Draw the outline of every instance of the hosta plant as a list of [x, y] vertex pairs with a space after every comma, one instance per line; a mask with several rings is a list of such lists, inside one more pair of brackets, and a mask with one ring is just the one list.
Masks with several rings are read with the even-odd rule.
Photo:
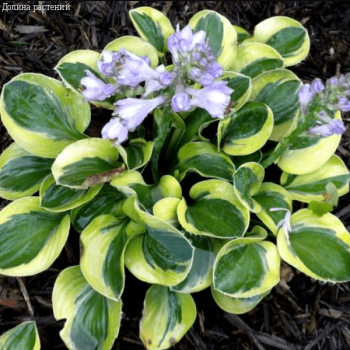
[[[139, 336], [147, 349], [167, 349], [180, 340], [196, 320], [196, 307], [191, 294], [209, 287], [218, 306], [228, 312], [242, 314], [254, 308], [280, 280], [280, 261], [285, 261], [312, 278], [332, 283], [350, 281], [350, 237], [344, 226], [331, 212], [340, 197], [348, 192], [349, 172], [341, 159], [334, 154], [345, 128], [341, 118], [341, 111], [350, 111], [350, 75], [334, 77], [323, 84], [319, 78], [306, 85], [288, 68], [304, 59], [309, 51], [309, 35], [300, 23], [288, 17], [272, 17], [256, 25], [253, 36], [215, 12], [206, 10], [194, 15], [187, 26], [174, 28], [162, 13], [146, 6], [130, 11], [130, 17], [140, 37], [123, 36], [108, 44], [102, 53], [88, 50], [74, 51], [62, 58], [55, 67], [62, 81], [37, 74], [20, 74], [4, 86], [1, 97], [1, 115], [3, 123], [15, 142], [0, 156], [0, 196], [13, 202], [0, 212], [0, 274], [12, 276], [30, 276], [46, 270], [61, 253], [71, 230], [80, 233], [81, 253], [80, 264], [63, 270], [56, 280], [53, 292], [54, 317], [58, 320], [65, 319], [64, 329], [59, 333], [69, 350], [111, 350], [119, 331], [126, 267], [137, 279], [151, 284], [146, 294]], [[2, 349], [40, 349], [35, 323], [26, 322], [1, 336]], [[90, 137], [86, 131], [90, 122], [90, 106], [104, 108], [111, 119], [101, 130], [101, 137]]]

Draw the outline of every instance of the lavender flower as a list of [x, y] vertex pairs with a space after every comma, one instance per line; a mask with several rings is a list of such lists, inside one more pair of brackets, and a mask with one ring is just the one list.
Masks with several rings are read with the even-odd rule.
[[230, 101], [230, 96], [233, 91], [234, 90], [228, 87], [225, 81], [218, 81], [206, 87], [199, 90], [194, 89], [189, 87], [185, 88], [185, 92], [192, 95], [191, 106], [194, 107], [199, 107], [204, 109], [214, 118], [223, 119], [225, 115], [225, 111]]
[[100, 72], [105, 75], [108, 76], [112, 76], [116, 74], [115, 70], [118, 65], [119, 64], [116, 63], [121, 62], [123, 53], [126, 51], [124, 50], [123, 49], [116, 53], [107, 51], [102, 52], [102, 56], [103, 60], [101, 61], [102, 60], [97, 61], [97, 66]]
[[299, 89], [298, 94], [298, 98], [302, 113], [305, 114], [307, 113], [307, 110], [310, 103], [313, 99], [315, 94], [315, 91], [312, 89], [310, 84], [305, 84]]
[[338, 80], [336, 76], [335, 76], [331, 78], [326, 81], [326, 85], [329, 86], [334, 86], [338, 85]]
[[208, 86], [212, 84], [214, 82], [214, 78], [211, 74], [207, 73], [204, 73], [200, 78], [199, 83], [200, 81], [200, 84], [204, 86]]
[[173, 57], [173, 62], [177, 63], [181, 61], [187, 61], [190, 57], [189, 52], [193, 50], [194, 47], [198, 44], [204, 44], [206, 34], [203, 30], [196, 32], [198, 33], [193, 34], [191, 27], [189, 25], [185, 27], [180, 31], [179, 25], [177, 25], [176, 32], [170, 36], [169, 35], [168, 42], [168, 48], [171, 53]]
[[316, 93], [318, 93], [324, 90], [325, 88], [325, 87], [322, 82], [321, 79], [317, 78], [316, 79], [315, 78], [311, 84], [311, 90], [312, 90]]
[[292, 231], [291, 226], [290, 219], [291, 221], [291, 213], [288, 209], [284, 208], [270, 208], [270, 211], [286, 211], [286, 214], [284, 218], [278, 222], [277, 226], [277, 230], [282, 227], [286, 234], [288, 234]]
[[206, 38], [206, 34], [203, 30], [193, 33], [191, 27], [187, 26], [180, 31], [179, 26], [177, 26], [176, 33], [168, 37], [168, 47], [173, 57], [174, 69], [181, 81], [185, 81], [190, 78], [204, 86], [209, 86], [218, 78], [223, 75], [223, 70], [220, 64], [216, 62], [216, 58], [211, 48], [205, 40]]
[[146, 60], [130, 52], [125, 51], [125, 58], [116, 78], [117, 82], [122, 85], [125, 85], [133, 87], [137, 87], [140, 83], [149, 79], [157, 79], [159, 75], [156, 71], [151, 68]]
[[350, 111], [350, 102], [347, 98], [346, 96], [341, 95], [339, 96], [338, 97], [338, 101], [336, 105], [336, 106], [339, 110], [343, 112], [347, 112]]
[[159, 65], [154, 71], [158, 73], [158, 77], [157, 79], [153, 79], [153, 78], [147, 80], [145, 86], [145, 92], [142, 97], [146, 97], [152, 93], [160, 90], [167, 86], [171, 85], [173, 81], [174, 77], [172, 73], [166, 72], [165, 69], [164, 65]]
[[188, 111], [191, 107], [191, 105], [190, 96], [184, 92], [181, 92], [177, 93], [172, 97], [171, 104], [172, 109], [176, 112], [181, 112]]
[[121, 122], [128, 130], [132, 130], [142, 123], [148, 114], [157, 107], [162, 104], [166, 101], [166, 96], [159, 96], [153, 99], [145, 100], [134, 98], [128, 98], [118, 101], [114, 104], [117, 106], [113, 114], [118, 115], [121, 120]]
[[309, 129], [308, 132], [310, 134], [318, 134], [322, 136], [323, 137], [328, 137], [334, 135], [332, 134], [340, 135], [345, 131], [345, 127], [342, 121], [341, 120], [331, 119], [331, 118], [327, 116], [326, 112], [322, 111], [318, 114], [318, 125]]
[[113, 118], [115, 119], [112, 119], [103, 127], [102, 132], [102, 138], [104, 139], [108, 139], [115, 140], [115, 144], [120, 144], [126, 140], [128, 135], [128, 129], [123, 126], [118, 118]]
[[118, 90], [118, 86], [113, 84], [105, 84], [101, 79], [97, 78], [94, 74], [87, 70], [85, 71], [88, 77], [84, 77], [81, 81], [82, 89], [82, 93], [86, 101], [90, 101], [92, 100], [99, 101], [103, 101], [107, 98], [113, 95]]

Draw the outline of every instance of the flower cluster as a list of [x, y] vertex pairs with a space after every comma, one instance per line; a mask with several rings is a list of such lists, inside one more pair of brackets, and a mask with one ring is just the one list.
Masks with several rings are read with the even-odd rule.
[[[139, 98], [131, 97], [120, 100], [115, 103], [116, 108], [113, 114], [114, 118], [103, 127], [102, 137], [114, 140], [117, 145], [127, 140], [129, 130], [132, 131], [141, 124], [148, 114], [161, 105], [169, 104], [174, 112], [185, 112], [197, 107], [205, 109], [214, 118], [223, 119], [233, 90], [227, 86], [227, 82], [216, 80], [223, 75], [224, 70], [218, 62], [211, 48], [206, 40], [206, 34], [203, 30], [193, 33], [191, 27], [187, 26], [182, 30], [177, 26], [176, 32], [168, 37], [168, 47], [172, 56], [173, 66], [172, 71], [167, 71], [164, 65], [152, 68], [148, 57], [140, 57], [123, 49], [116, 52], [103, 52], [102, 60], [98, 61], [97, 65], [101, 78], [86, 70], [87, 77], [81, 79], [82, 93], [86, 101], [103, 101], [112, 96], [122, 93], [128, 88], [134, 88], [134, 96], [141, 95]], [[203, 88], [197, 88], [196, 83], [200, 84]], [[156, 97], [148, 98], [152, 94]]]
[[345, 131], [345, 127], [342, 121], [334, 119], [328, 116], [329, 112], [334, 112], [338, 110], [345, 112], [350, 111], [350, 73], [338, 77], [333, 77], [327, 80], [325, 86], [319, 78], [313, 80], [311, 84], [304, 84], [299, 91], [298, 96], [302, 114], [307, 115], [310, 106], [314, 101], [325, 108], [328, 112], [322, 110], [315, 115], [316, 125], [308, 130], [308, 134], [316, 134], [324, 137], [328, 137], [334, 134], [340, 135]]

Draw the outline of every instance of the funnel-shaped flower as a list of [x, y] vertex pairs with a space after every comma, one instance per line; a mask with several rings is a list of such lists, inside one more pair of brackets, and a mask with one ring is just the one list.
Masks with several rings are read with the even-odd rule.
[[299, 89], [298, 96], [299, 103], [303, 114], [306, 114], [307, 112], [308, 107], [310, 103], [313, 99], [315, 94], [315, 91], [312, 89], [310, 84], [305, 84]]
[[326, 137], [332, 136], [334, 134], [340, 135], [345, 131], [345, 127], [342, 121], [340, 120], [332, 119], [328, 117], [326, 111], [322, 111], [318, 113], [318, 115], [317, 126], [310, 128], [308, 131], [309, 134], [317, 134]]
[[104, 139], [108, 139], [115, 140], [115, 144], [119, 144], [123, 142], [127, 139], [128, 133], [128, 129], [123, 126], [118, 118], [113, 118], [103, 127], [102, 132], [102, 138]]
[[166, 96], [160, 96], [153, 99], [146, 100], [135, 98], [127, 98], [119, 101], [114, 104], [118, 107], [114, 110], [114, 115], [118, 115], [121, 120], [121, 122], [127, 129], [132, 130], [142, 123], [148, 114], [157, 107], [164, 103], [166, 100]]
[[288, 209], [284, 208], [270, 208], [270, 211], [286, 211], [285, 217], [281, 220], [279, 221], [277, 225], [277, 229], [278, 229], [282, 227], [286, 234], [289, 234], [291, 231], [291, 222], [290, 224], [291, 217], [291, 213]]
[[101, 79], [97, 78], [94, 74], [87, 70], [86, 71], [87, 77], [82, 78], [81, 82], [82, 88], [82, 93], [86, 101], [90, 101], [92, 100], [99, 101], [103, 101], [107, 98], [115, 94], [118, 89], [118, 86], [113, 84], [108, 84], [104, 83]]
[[191, 105], [193, 107], [199, 107], [204, 109], [214, 118], [223, 119], [225, 115], [225, 111], [228, 106], [230, 102], [230, 95], [232, 94], [233, 90], [226, 85], [228, 84], [224, 81], [217, 81], [208, 86], [198, 90], [189, 87], [185, 88], [185, 92], [192, 96]]

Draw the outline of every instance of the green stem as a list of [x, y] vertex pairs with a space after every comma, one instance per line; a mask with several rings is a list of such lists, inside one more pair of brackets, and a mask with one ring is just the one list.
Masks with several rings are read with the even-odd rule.
[[164, 108], [163, 115], [160, 122], [157, 126], [158, 129], [157, 136], [154, 140], [154, 145], [152, 155], [150, 160], [153, 179], [155, 183], [159, 183], [158, 182], [160, 178], [159, 165], [159, 158], [165, 142], [169, 134], [171, 126], [172, 118], [171, 110], [168, 108]]
[[313, 125], [314, 121], [314, 109], [311, 107], [309, 113], [305, 117], [304, 121], [300, 122], [294, 131], [289, 135], [285, 137], [280, 140], [279, 147], [269, 156], [260, 163], [265, 168], [266, 168], [275, 162], [290, 146], [297, 138], [300, 135], [305, 132]]
[[165, 53], [164, 55], [159, 57], [161, 64], [163, 64], [166, 68], [167, 64], [167, 60], [166, 62]]

